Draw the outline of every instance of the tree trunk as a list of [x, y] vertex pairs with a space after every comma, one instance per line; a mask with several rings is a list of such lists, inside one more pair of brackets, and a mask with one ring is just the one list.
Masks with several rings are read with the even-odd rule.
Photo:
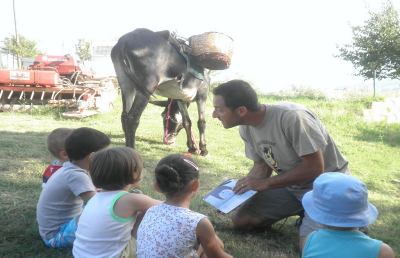
[[374, 70], [373, 73], [373, 96], [375, 99], [376, 91], [376, 70]]

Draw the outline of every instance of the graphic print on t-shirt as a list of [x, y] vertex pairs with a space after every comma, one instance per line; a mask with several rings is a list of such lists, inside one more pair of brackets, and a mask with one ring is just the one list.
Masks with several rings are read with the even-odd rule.
[[272, 149], [270, 145], [264, 145], [259, 147], [263, 148], [262, 149], [263, 157], [266, 162], [270, 167], [272, 169], [277, 172], [281, 172], [282, 170], [279, 168], [278, 163], [275, 159], [273, 154]]

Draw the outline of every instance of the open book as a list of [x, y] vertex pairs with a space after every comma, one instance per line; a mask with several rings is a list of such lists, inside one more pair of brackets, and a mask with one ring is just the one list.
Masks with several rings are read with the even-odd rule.
[[222, 183], [206, 195], [203, 199], [206, 202], [210, 204], [220, 211], [224, 213], [228, 213], [233, 210], [256, 194], [258, 192], [251, 190], [247, 191], [241, 194], [236, 194], [232, 191], [235, 186], [237, 181], [236, 179], [228, 179]]

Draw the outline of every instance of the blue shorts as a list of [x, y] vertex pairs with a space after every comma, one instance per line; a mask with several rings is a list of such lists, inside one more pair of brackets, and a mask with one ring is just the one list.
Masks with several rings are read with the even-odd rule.
[[48, 240], [44, 240], [44, 242], [47, 247], [54, 248], [59, 248], [72, 247], [75, 239], [75, 233], [77, 229], [77, 220], [78, 219], [74, 218], [69, 221], [61, 226], [59, 230], [54, 237]]

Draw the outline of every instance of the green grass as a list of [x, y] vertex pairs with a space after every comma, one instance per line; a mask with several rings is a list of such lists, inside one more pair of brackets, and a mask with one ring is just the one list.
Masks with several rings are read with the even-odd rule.
[[[50, 250], [44, 247], [38, 234], [35, 218], [35, 208], [41, 188], [41, 174], [51, 159], [46, 149], [45, 140], [48, 133], [58, 127], [74, 127], [89, 126], [100, 130], [112, 137], [112, 145], [124, 145], [124, 138], [120, 123], [120, 102], [116, 102], [115, 108], [112, 112], [80, 120], [62, 118], [58, 110], [45, 108], [23, 113], [0, 113], [0, 196], [0, 257], [71, 257], [70, 250]], [[367, 183], [370, 193], [370, 201], [378, 207], [380, 214], [378, 221], [370, 227], [370, 235], [389, 243], [398, 254], [400, 250], [400, 226], [398, 219], [400, 212], [400, 126], [381, 123], [366, 124], [362, 118], [362, 110], [370, 105], [372, 99], [358, 99], [327, 101], [323, 98], [310, 99], [305, 96], [296, 97], [264, 96], [262, 102], [274, 103], [280, 101], [292, 101], [306, 105], [320, 116], [341, 150], [350, 162], [350, 168], [353, 174]], [[293, 225], [296, 218], [290, 218], [285, 222], [279, 222], [272, 231], [256, 234], [239, 234], [231, 230], [229, 217], [217, 213], [201, 200], [202, 196], [225, 178], [239, 177], [246, 174], [252, 163], [244, 157], [244, 147], [236, 128], [225, 130], [217, 120], [211, 118], [212, 107], [209, 99], [207, 111], [207, 146], [210, 154], [206, 157], [193, 156], [201, 167], [201, 191], [192, 203], [192, 209], [208, 215], [225, 244], [227, 251], [237, 257], [298, 257], [296, 229]], [[162, 123], [160, 114], [163, 108], [150, 105], [144, 112], [137, 134], [137, 148], [145, 160], [145, 175], [141, 187], [144, 192], [154, 197], [163, 198], [153, 191], [151, 172], [159, 159], [170, 152], [186, 152], [186, 138], [182, 131], [175, 146], [162, 145]], [[195, 105], [191, 105], [190, 110], [195, 125], [197, 120]], [[194, 131], [199, 138], [195, 126]]]

